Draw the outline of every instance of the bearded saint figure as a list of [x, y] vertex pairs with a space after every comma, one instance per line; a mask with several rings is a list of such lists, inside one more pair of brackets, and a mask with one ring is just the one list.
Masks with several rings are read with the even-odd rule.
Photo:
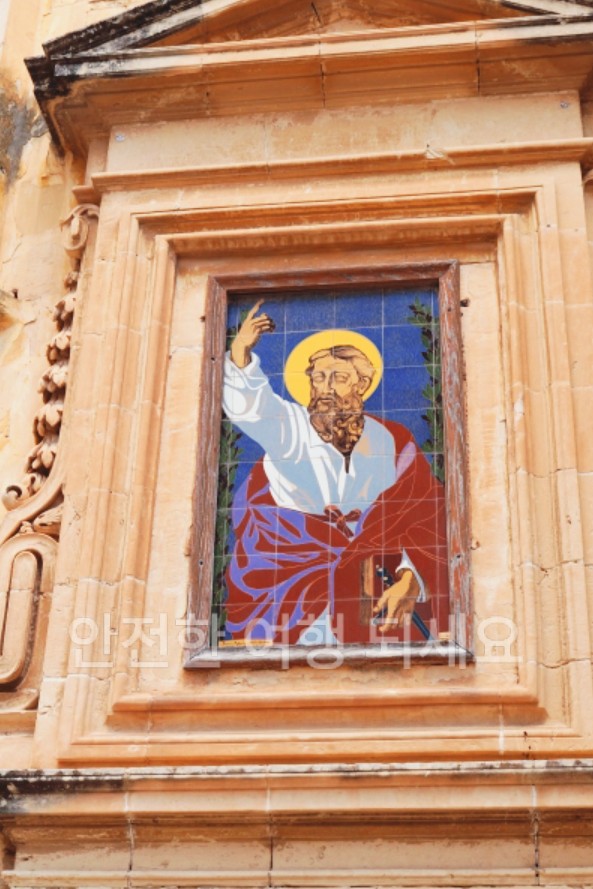
[[[409, 622], [418, 604], [447, 589], [447, 573], [444, 493], [426, 458], [405, 426], [365, 414], [363, 400], [377, 372], [366, 354], [348, 342], [312, 353], [306, 372], [311, 389], [308, 407], [281, 398], [274, 392], [254, 350], [261, 337], [275, 328], [271, 317], [260, 311], [262, 300], [249, 311], [225, 358], [223, 408], [226, 415], [242, 432], [256, 441], [265, 451], [237, 493], [233, 502], [235, 546], [227, 573], [226, 629], [234, 641], [303, 644], [314, 642], [367, 643], [396, 637], [401, 627]], [[381, 575], [380, 594], [366, 604], [364, 586], [369, 564], [373, 575]]]

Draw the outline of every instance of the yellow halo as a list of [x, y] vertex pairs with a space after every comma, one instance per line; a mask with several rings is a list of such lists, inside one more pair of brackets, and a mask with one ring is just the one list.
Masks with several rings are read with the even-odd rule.
[[308, 405], [310, 398], [310, 386], [309, 379], [305, 373], [310, 357], [318, 351], [340, 345], [349, 345], [357, 348], [366, 355], [375, 370], [375, 375], [369, 388], [362, 398], [367, 400], [376, 390], [381, 380], [383, 372], [383, 363], [381, 353], [375, 344], [365, 336], [352, 330], [332, 329], [317, 332], [303, 339], [291, 352], [286, 362], [284, 372], [284, 378], [287, 390], [295, 401], [303, 405]]

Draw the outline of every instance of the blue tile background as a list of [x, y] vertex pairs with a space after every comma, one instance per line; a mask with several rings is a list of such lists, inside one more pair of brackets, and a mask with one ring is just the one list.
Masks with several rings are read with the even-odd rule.
[[[434, 317], [438, 320], [438, 297], [435, 288], [393, 288], [388, 289], [333, 292], [327, 291], [309, 292], [305, 295], [289, 293], [267, 295], [261, 311], [271, 315], [276, 325], [275, 333], [263, 336], [257, 349], [262, 365], [278, 395], [288, 398], [283, 375], [284, 364], [292, 349], [306, 337], [320, 330], [335, 328], [354, 329], [366, 336], [379, 348], [384, 360], [383, 378], [377, 390], [365, 403], [366, 412], [401, 423], [411, 430], [421, 448], [430, 435], [430, 428], [423, 415], [430, 406], [421, 392], [430, 380], [422, 353], [421, 329], [410, 322], [412, 304], [417, 301], [430, 308]], [[247, 477], [254, 462], [263, 456], [263, 450], [247, 436], [241, 434], [238, 444], [241, 449], [235, 484], [235, 491]], [[228, 327], [236, 326], [240, 316], [254, 305], [256, 297], [250, 296], [231, 301], [228, 312]], [[234, 542], [231, 538], [228, 542], [231, 547]]]

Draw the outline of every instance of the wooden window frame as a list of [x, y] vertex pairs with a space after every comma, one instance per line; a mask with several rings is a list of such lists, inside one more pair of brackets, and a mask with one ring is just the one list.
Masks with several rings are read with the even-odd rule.
[[[194, 500], [196, 522], [192, 545], [192, 566], [188, 636], [197, 642], [189, 648], [185, 666], [190, 669], [244, 665], [269, 667], [321, 663], [324, 656], [316, 646], [273, 646], [256, 652], [250, 648], [216, 649], [204, 629], [210, 626], [216, 516], [220, 418], [228, 300], [233, 296], [263, 297], [267, 291], [307, 292], [314, 289], [351, 290], [366, 286], [437, 286], [439, 302], [444, 428], [447, 528], [450, 610], [450, 639], [425, 642], [405, 642], [338, 646], [342, 663], [378, 661], [457, 663], [472, 660], [470, 529], [463, 349], [462, 345], [459, 265], [457, 261], [442, 262], [319, 271], [307, 271], [276, 274], [217, 275], [210, 277], [206, 302], [202, 379], [211, 381], [203, 390], [199, 426], [199, 440], [205, 443], [199, 453]], [[333, 649], [325, 649], [327, 660], [334, 657]]]

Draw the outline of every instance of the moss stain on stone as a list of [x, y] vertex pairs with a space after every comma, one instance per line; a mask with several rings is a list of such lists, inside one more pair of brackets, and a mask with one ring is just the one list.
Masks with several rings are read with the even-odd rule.
[[15, 91], [13, 86], [0, 77], [0, 175], [4, 177], [6, 185], [10, 185], [14, 182], [18, 175], [23, 150], [30, 139], [40, 135], [45, 131], [45, 125], [42, 119], [38, 117], [36, 110], [28, 105]]

